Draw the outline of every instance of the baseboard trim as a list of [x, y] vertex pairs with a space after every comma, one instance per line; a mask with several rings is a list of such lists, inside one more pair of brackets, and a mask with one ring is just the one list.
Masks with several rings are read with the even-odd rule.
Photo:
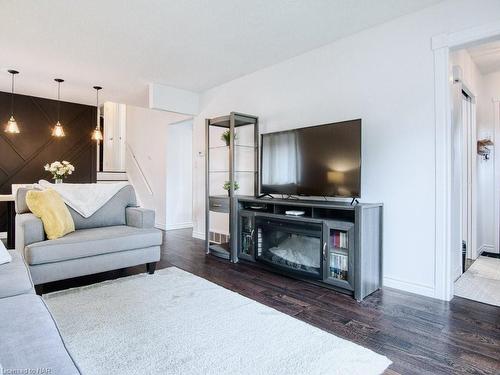
[[498, 253], [487, 252], [483, 252], [481, 255], [481, 256], [495, 258], [500, 258], [500, 254]]
[[401, 290], [412, 293], [434, 298], [437, 298], [435, 294], [435, 288], [430, 286], [406, 281], [386, 276], [383, 279], [383, 286]]
[[191, 222], [187, 222], [183, 223], [173, 224], [166, 225], [166, 229], [164, 229], [168, 231], [171, 230], [175, 230], [182, 229], [193, 228], [193, 223]]
[[200, 240], [205, 240], [205, 232], [201, 232], [193, 230], [192, 235], [193, 238], [202, 239]]
[[483, 244], [482, 247], [481, 245], [477, 251], [477, 256], [481, 255], [482, 252], [485, 252], [496, 253], [496, 250], [494, 245], [488, 244]]
[[155, 227], [162, 230], [166, 230], [166, 228], [165, 224], [161, 223], [155, 223]]

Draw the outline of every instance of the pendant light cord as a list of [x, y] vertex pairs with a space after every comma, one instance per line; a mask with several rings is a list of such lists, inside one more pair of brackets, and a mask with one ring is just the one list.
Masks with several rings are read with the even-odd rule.
[[58, 82], [58, 103], [57, 118], [58, 123], [60, 120], [60, 86], [61, 82]]
[[97, 114], [96, 129], [100, 131], [100, 124], [99, 107], [99, 90], [103, 89], [101, 88], [103, 87], [97, 86], [92, 87], [96, 90], [96, 104]]
[[14, 78], [15, 74], [14, 73], [10, 73], [12, 74], [11, 87], [11, 115], [13, 118], [14, 112]]
[[97, 97], [96, 101], [97, 113], [97, 120], [96, 127], [99, 131], [100, 130], [99, 107], [99, 91], [100, 90], [96, 89]]

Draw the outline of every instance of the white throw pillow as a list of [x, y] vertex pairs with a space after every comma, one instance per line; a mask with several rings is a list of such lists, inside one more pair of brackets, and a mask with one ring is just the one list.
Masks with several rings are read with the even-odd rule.
[[0, 264], [8, 263], [12, 261], [12, 258], [10, 254], [5, 247], [2, 241], [0, 241]]

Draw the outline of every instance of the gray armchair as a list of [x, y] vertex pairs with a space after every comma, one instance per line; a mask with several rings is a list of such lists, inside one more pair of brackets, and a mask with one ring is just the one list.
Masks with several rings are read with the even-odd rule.
[[16, 196], [16, 249], [24, 258], [29, 267], [34, 285], [38, 284], [138, 265], [146, 264], [148, 273], [154, 273], [156, 263], [160, 258], [160, 247], [162, 243], [162, 232], [154, 227], [154, 211], [137, 207], [134, 189], [129, 185], [123, 188], [102, 207], [89, 218], [85, 218], [68, 206], [75, 223], [75, 231], [61, 238], [54, 240], [46, 240], [41, 220], [29, 211], [25, 199], [28, 189], [18, 189]]

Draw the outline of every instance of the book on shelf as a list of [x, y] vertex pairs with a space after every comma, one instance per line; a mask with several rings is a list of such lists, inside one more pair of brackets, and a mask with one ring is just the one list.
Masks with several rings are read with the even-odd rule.
[[347, 280], [348, 276], [348, 255], [333, 253], [333, 251], [330, 255], [330, 277], [343, 280]]
[[330, 236], [331, 243], [331, 247], [348, 249], [348, 233], [343, 231], [335, 230]]

